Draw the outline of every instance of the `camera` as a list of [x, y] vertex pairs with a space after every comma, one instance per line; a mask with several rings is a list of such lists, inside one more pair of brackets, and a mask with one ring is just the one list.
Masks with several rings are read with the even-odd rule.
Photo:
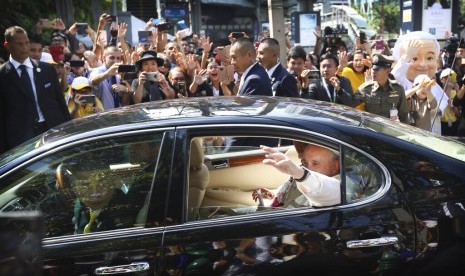
[[324, 41], [325, 45], [324, 45], [323, 49], [326, 49], [326, 51], [331, 53], [337, 55], [338, 48], [339, 48], [342, 43], [343, 45], [342, 36], [342, 35], [347, 34], [348, 34], [348, 30], [343, 27], [339, 25], [335, 28], [332, 28], [328, 26], [324, 28]]
[[157, 73], [155, 72], [149, 72], [145, 73], [147, 81], [151, 81], [156, 82], [157, 80]]
[[69, 61], [70, 67], [84, 67], [85, 62], [82, 60], [71, 60]]

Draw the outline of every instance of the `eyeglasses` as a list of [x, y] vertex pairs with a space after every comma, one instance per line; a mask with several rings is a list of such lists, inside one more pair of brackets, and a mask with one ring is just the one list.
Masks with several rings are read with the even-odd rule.
[[183, 81], [186, 79], [184, 77], [181, 77], [177, 78], [172, 78], [173, 81]]
[[52, 39], [51, 42], [54, 43], [64, 43], [64, 39]]

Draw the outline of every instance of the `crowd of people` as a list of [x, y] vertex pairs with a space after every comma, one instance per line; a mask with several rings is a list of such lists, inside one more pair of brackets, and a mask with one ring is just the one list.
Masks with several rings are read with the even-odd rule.
[[[104, 13], [100, 16], [97, 29], [76, 22], [67, 28], [61, 19], [39, 20], [34, 31], [29, 32], [18, 26], [8, 28], [5, 33], [5, 47], [11, 55], [0, 69], [0, 153], [5, 151], [65, 121], [112, 109], [143, 102], [188, 97], [245, 95], [263, 95], [281, 97], [300, 97], [346, 105], [377, 114], [443, 135], [454, 136], [465, 136], [465, 83], [465, 43], [446, 33], [446, 47], [441, 47], [435, 37], [423, 31], [411, 32], [400, 36], [395, 45], [382, 40], [362, 41], [358, 37], [353, 49], [349, 49], [340, 37], [328, 36], [329, 30], [317, 28], [312, 35], [316, 36], [316, 45], [310, 53], [300, 45], [293, 46], [287, 35], [285, 45], [281, 45], [265, 31], [255, 41], [244, 33], [231, 33], [228, 45], [217, 46], [206, 37], [179, 30], [172, 42], [168, 38], [165, 22], [154, 24], [151, 18], [144, 27], [149, 36], [139, 40], [138, 45], [132, 45], [125, 39], [129, 26], [125, 23], [117, 23], [114, 17]], [[51, 40], [46, 42], [42, 34], [46, 28], [52, 29]], [[286, 66], [278, 59], [283, 48], [287, 54]], [[19, 130], [15, 125], [25, 125]]]

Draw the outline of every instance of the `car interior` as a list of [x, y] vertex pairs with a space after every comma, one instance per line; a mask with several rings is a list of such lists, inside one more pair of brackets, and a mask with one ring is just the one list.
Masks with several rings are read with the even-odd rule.
[[[198, 220], [284, 209], [280, 207], [270, 207], [272, 200], [263, 198], [261, 207], [259, 201], [255, 201], [252, 196], [253, 192], [260, 188], [265, 188], [275, 194], [280, 187], [289, 177], [273, 167], [261, 163], [265, 158], [265, 152], [257, 147], [244, 147], [237, 149], [209, 145], [204, 141], [211, 141], [216, 137], [196, 137], [191, 140], [188, 204], [187, 221]], [[345, 191], [345, 204], [357, 202], [372, 195], [382, 187], [383, 181], [382, 173], [372, 160], [362, 154], [350, 149], [345, 149], [345, 176], [347, 180], [341, 186]], [[285, 154], [296, 164], [301, 164], [297, 151], [292, 142], [274, 148]]]

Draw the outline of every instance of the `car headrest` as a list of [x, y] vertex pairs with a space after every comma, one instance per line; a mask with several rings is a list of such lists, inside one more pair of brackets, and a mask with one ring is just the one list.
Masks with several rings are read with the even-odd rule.
[[190, 165], [191, 169], [195, 169], [200, 167], [203, 164], [204, 160], [204, 154], [202, 148], [202, 139], [200, 138], [196, 138], [191, 141], [190, 159]]
[[56, 172], [56, 178], [57, 180], [56, 185], [57, 191], [58, 191], [60, 195], [64, 196], [64, 199], [72, 204], [72, 203], [76, 197], [72, 189], [72, 174], [65, 164], [61, 164], [57, 167]]

